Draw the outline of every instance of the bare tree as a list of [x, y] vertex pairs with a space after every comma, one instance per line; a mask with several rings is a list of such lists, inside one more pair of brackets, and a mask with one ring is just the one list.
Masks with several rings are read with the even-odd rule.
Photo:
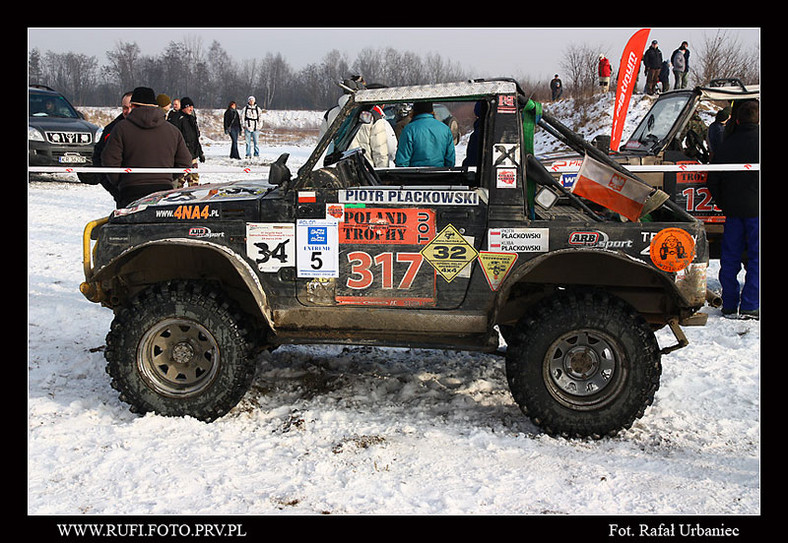
[[707, 36], [699, 47], [698, 60], [690, 63], [690, 73], [692, 80], [695, 84], [705, 84], [713, 79], [724, 78], [737, 78], [746, 83], [755, 83], [759, 81], [760, 54], [758, 48], [748, 51], [744, 49], [738, 37], [726, 29], [719, 29], [711, 36]]
[[599, 58], [602, 48], [586, 45], [570, 44], [565, 51], [560, 65], [562, 72], [562, 79], [566, 88], [566, 82], [569, 81], [569, 88], [575, 93], [579, 95], [588, 95], [592, 94], [597, 80], [598, 74], [597, 70]]
[[262, 92], [260, 102], [262, 108], [270, 109], [276, 98], [281, 84], [285, 85], [292, 80], [292, 75], [290, 67], [279, 52], [275, 55], [269, 53], [263, 60], [261, 78], [261, 88]]
[[137, 86], [138, 76], [138, 69], [137, 62], [140, 56], [140, 48], [136, 43], [122, 42], [117, 42], [115, 48], [107, 53], [107, 58], [109, 62], [108, 71], [117, 83], [120, 88], [131, 89]]

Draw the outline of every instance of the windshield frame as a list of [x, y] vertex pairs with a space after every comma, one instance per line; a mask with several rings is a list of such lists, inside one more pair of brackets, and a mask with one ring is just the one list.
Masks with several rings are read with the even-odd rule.
[[698, 93], [691, 91], [675, 91], [661, 95], [659, 99], [655, 101], [648, 113], [641, 121], [628, 140], [622, 147], [622, 151], [636, 152], [657, 153], [665, 148], [684, 124], [683, 120], [689, 118], [698, 103]]

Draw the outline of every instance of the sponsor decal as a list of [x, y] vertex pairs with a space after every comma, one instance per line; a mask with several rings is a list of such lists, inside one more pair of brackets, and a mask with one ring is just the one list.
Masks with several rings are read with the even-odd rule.
[[190, 227], [188, 234], [189, 237], [208, 238], [224, 238], [226, 233], [222, 232], [218, 232], [214, 233], [207, 227]]
[[339, 242], [345, 244], [353, 243], [366, 244], [391, 244], [424, 245], [435, 236], [435, 226], [434, 211], [430, 209], [406, 208], [401, 209], [383, 208], [350, 208], [345, 211], [345, 221], [339, 224]]
[[640, 67], [641, 57], [646, 48], [646, 42], [651, 29], [638, 30], [630, 39], [623, 50], [619, 66], [618, 83], [613, 112], [614, 113], [612, 127], [610, 149], [614, 151], [618, 151], [630, 101]]
[[396, 189], [366, 188], [356, 188], [339, 191], [339, 203], [353, 204], [400, 205], [404, 204], [425, 205], [479, 205], [479, 196], [475, 191], [463, 190], [433, 190], [411, 189], [400, 190]]
[[498, 113], [511, 114], [516, 113], [516, 100], [515, 96], [511, 95], [498, 95], [498, 104], [497, 109]]
[[500, 189], [516, 188], [517, 184], [517, 168], [496, 168], [496, 187]]
[[297, 275], [300, 279], [304, 277], [317, 278], [335, 278], [339, 276], [339, 259], [338, 226], [336, 221], [324, 219], [298, 219], [296, 227], [296, 259]]
[[678, 272], [690, 265], [695, 255], [695, 242], [692, 236], [684, 230], [677, 228], [667, 228], [660, 231], [651, 239], [649, 252], [651, 260], [659, 269], [669, 272]]
[[488, 251], [495, 252], [525, 253], [536, 252], [547, 252], [549, 247], [549, 229], [545, 228], [501, 228], [488, 230]]
[[481, 251], [478, 256], [479, 262], [491, 290], [497, 291], [501, 284], [512, 268], [518, 257], [517, 253], [504, 253]]
[[344, 205], [337, 203], [326, 203], [326, 219], [335, 220], [338, 222], [344, 222]]
[[570, 233], [568, 243], [571, 246], [580, 246], [610, 249], [620, 249], [633, 247], [633, 240], [610, 240], [607, 233], [599, 231], [575, 231]]
[[519, 144], [505, 143], [497, 143], [493, 145], [493, 166], [498, 167], [515, 167], [519, 165]]
[[261, 272], [276, 272], [282, 267], [295, 265], [295, 225], [287, 223], [246, 223], [246, 244], [247, 256], [257, 265], [257, 269]]
[[446, 281], [450, 282], [456, 277], [478, 256], [478, 252], [454, 226], [449, 224], [421, 250], [421, 254]]
[[182, 220], [196, 220], [200, 219], [203, 220], [213, 217], [218, 217], [218, 212], [211, 210], [209, 205], [179, 205], [173, 212], [173, 217]]

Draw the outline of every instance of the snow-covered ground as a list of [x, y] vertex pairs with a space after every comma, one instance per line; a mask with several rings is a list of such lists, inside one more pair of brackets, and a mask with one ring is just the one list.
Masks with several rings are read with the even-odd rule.
[[[732, 515], [755, 516], [761, 514], [760, 322], [722, 319], [719, 309], [705, 307], [710, 319], [705, 327], [685, 329], [690, 345], [663, 358], [662, 386], [644, 417], [616, 438], [597, 441], [570, 441], [545, 436], [521, 414], [508, 392], [502, 359], [493, 355], [444, 351], [330, 346], [287, 346], [262, 356], [253, 388], [235, 410], [210, 425], [192, 419], [132, 415], [110, 387], [102, 351], [112, 312], [88, 301], [77, 290], [82, 279], [82, 233], [84, 225], [113, 211], [112, 199], [99, 187], [79, 184], [64, 177], [28, 183], [28, 354], [27, 515], [77, 515], [90, 522], [102, 515], [496, 515]], [[292, 171], [306, 159], [314, 141], [268, 149], [256, 164], [289, 152]], [[228, 159], [227, 141], [205, 142], [206, 166], [239, 166]], [[718, 261], [712, 261], [708, 276], [711, 288], [718, 289]], [[662, 345], [674, 344], [672, 334], [663, 330], [657, 334]], [[644, 108], [634, 97], [632, 119]], [[554, 114], [567, 120], [568, 110]], [[204, 174], [205, 181], [221, 178]]]

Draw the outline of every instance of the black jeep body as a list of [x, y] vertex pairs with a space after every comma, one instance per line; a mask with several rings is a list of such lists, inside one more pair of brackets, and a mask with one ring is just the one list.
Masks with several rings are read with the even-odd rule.
[[[567, 193], [525, 148], [522, 111], [529, 101], [514, 81], [497, 80], [356, 91], [295, 176], [287, 169], [285, 154], [272, 166], [268, 180], [205, 185], [155, 194], [86, 226], [84, 296], [113, 310], [116, 316], [107, 338], [106, 358], [113, 384], [135, 411], [213, 420], [230, 411], [247, 391], [254, 374], [255, 352], [285, 344], [336, 343], [505, 352], [508, 380], [515, 400], [532, 421], [554, 435], [599, 437], [614, 434], [644, 414], [659, 385], [662, 355], [687, 344], [681, 325], [703, 325], [708, 251], [703, 224], [668, 200], [642, 221], [630, 222]], [[367, 106], [420, 101], [485, 103], [477, 167], [373, 169], [359, 149], [342, 149], [335, 137]], [[677, 344], [660, 348], [653, 332], [669, 325]]]

